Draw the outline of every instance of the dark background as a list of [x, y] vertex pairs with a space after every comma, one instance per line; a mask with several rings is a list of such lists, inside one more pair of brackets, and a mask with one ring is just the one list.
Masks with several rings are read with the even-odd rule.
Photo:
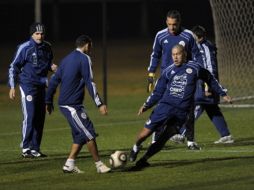
[[[108, 39], [147, 38], [154, 38], [157, 31], [166, 27], [165, 21], [167, 11], [171, 9], [175, 9], [179, 10], [182, 16], [182, 25], [190, 30], [195, 24], [203, 25], [207, 30], [209, 37], [214, 38], [213, 24], [211, 8], [208, 0], [110, 0], [106, 0], [107, 12], [107, 33]], [[42, 0], [42, 22], [47, 26], [47, 40], [55, 42], [62, 41], [72, 41], [80, 34], [84, 33], [95, 39], [101, 40], [102, 36], [102, 0]], [[0, 0], [0, 18], [1, 28], [0, 43], [25, 41], [29, 36], [29, 26], [34, 20], [34, 0]], [[145, 10], [147, 14], [147, 19], [145, 31], [141, 27], [143, 23], [142, 19], [142, 8], [145, 3]]]

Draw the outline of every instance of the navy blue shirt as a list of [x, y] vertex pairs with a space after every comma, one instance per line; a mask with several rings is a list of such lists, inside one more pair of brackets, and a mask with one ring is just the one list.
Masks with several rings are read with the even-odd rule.
[[39, 44], [37, 44], [31, 37], [30, 40], [19, 45], [16, 52], [15, 56], [9, 68], [9, 79], [8, 83], [9, 87], [14, 88], [16, 85], [18, 83], [26, 85], [38, 85], [45, 86], [47, 83], [47, 75], [49, 70], [51, 70], [51, 66], [53, 57], [53, 54], [51, 49], [51, 45], [47, 42], [43, 42]]
[[[198, 48], [199, 46], [200, 51], [204, 58], [203, 67], [206, 69], [218, 80], [218, 74], [217, 55], [217, 50], [214, 44], [207, 40], [204, 40], [200, 42]], [[220, 99], [218, 94], [214, 91], [211, 89], [208, 90], [213, 94], [210, 96], [205, 96], [205, 91], [204, 82], [202, 81], [198, 81], [197, 86], [197, 88], [195, 96], [195, 103], [198, 104], [203, 104], [201, 103], [208, 104], [218, 104]]]
[[149, 64], [148, 71], [151, 72], [156, 72], [156, 70], [159, 64], [161, 64], [161, 72], [170, 65], [173, 64], [172, 55], [171, 56], [172, 50], [172, 48], [177, 44], [184, 46], [187, 53], [187, 59], [190, 60], [195, 60], [201, 63], [203, 60], [202, 56], [200, 53], [195, 40], [193, 34], [190, 30], [185, 29], [181, 29], [180, 33], [176, 35], [171, 34], [168, 30], [168, 28], [165, 28], [157, 33], [154, 42], [153, 47], [153, 51], [151, 55], [150, 66]]
[[53, 104], [53, 96], [59, 83], [60, 85], [60, 93], [58, 101], [59, 105], [82, 105], [84, 98], [84, 87], [86, 86], [90, 95], [98, 107], [103, 104], [96, 89], [96, 86], [93, 80], [93, 74], [91, 65], [92, 63], [90, 58], [87, 54], [83, 53], [78, 49], [76, 49], [66, 56], [61, 62], [59, 67], [56, 72], [51, 78], [49, 84], [48, 90], [46, 96], [46, 104]]
[[196, 83], [199, 78], [207, 82], [212, 89], [222, 96], [225, 96], [226, 94], [223, 89], [218, 82], [209, 71], [203, 68], [203, 66], [196, 62], [192, 61], [188, 61], [188, 62], [177, 67], [173, 64], [164, 70], [157, 82], [154, 90], [145, 103], [145, 107], [149, 108], [158, 103], [165, 103], [186, 111], [190, 109], [191, 105], [193, 105], [194, 101], [194, 95], [196, 88]]

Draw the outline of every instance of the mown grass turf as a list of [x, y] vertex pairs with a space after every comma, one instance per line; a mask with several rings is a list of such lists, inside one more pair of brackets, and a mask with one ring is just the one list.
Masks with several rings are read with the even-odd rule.
[[[49, 157], [38, 159], [21, 159], [19, 145], [21, 138], [21, 122], [22, 118], [19, 97], [19, 93], [17, 88], [18, 96], [14, 102], [8, 99], [8, 89], [4, 84], [0, 88], [0, 190], [25, 189], [87, 189], [96, 190], [115, 189], [130, 190], [134, 189], [145, 190], [160, 189], [171, 190], [194, 189], [192, 190], [237, 189], [252, 190], [254, 186], [254, 133], [253, 129], [254, 117], [254, 108], [244, 109], [223, 108], [223, 112], [236, 143], [230, 145], [214, 145], [213, 141], [218, 139], [219, 135], [205, 113], [196, 123], [196, 140], [203, 149], [199, 151], [188, 151], [185, 144], [175, 144], [169, 141], [161, 152], [150, 159], [151, 167], [147, 168], [142, 171], [132, 172], [127, 170], [134, 165], [130, 163], [122, 170], [116, 170], [107, 174], [97, 174], [91, 157], [85, 146], [76, 162], [79, 168], [86, 172], [80, 175], [72, 175], [63, 174], [61, 170], [69, 151], [72, 140], [69, 127], [65, 119], [55, 105], [55, 112], [46, 118], [44, 134], [41, 149]], [[100, 115], [87, 93], [85, 103], [88, 114], [94, 123], [96, 130], [99, 134], [97, 141], [102, 161], [108, 164], [109, 155], [116, 150], [122, 150], [129, 151], [133, 144], [138, 132], [143, 126], [145, 121], [149, 115], [149, 111], [138, 118], [137, 111], [148, 95], [145, 90], [146, 80], [145, 82], [147, 60], [141, 57], [148, 56], [147, 52], [150, 47], [142, 52], [136, 52], [135, 48], [128, 50], [123, 47], [114, 50], [109, 49], [108, 102], [109, 115], [105, 117]], [[98, 90], [102, 92], [101, 77], [101, 65], [96, 64], [101, 62], [97, 56], [94, 69]], [[150, 143], [150, 139], [144, 143], [144, 147], [139, 156], [141, 156]]]

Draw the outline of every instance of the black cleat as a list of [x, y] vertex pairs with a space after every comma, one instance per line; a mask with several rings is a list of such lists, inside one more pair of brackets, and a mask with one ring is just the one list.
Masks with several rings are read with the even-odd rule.
[[139, 171], [145, 168], [145, 167], [149, 167], [150, 165], [146, 160], [141, 158], [141, 159], [136, 162], [136, 165], [129, 169], [129, 171]]
[[138, 153], [139, 152], [133, 152], [135, 151], [131, 150], [129, 157], [130, 162], [134, 162], [136, 160]]

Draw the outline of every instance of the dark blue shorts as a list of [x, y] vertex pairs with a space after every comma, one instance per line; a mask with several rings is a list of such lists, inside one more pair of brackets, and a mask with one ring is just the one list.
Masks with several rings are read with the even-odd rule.
[[60, 109], [61, 111], [68, 121], [72, 130], [72, 135], [74, 144], [78, 144], [82, 145], [93, 139], [95, 139], [96, 135], [95, 130], [93, 124], [87, 115], [85, 111], [84, 106], [80, 105], [72, 106], [66, 106], [60, 105]]
[[183, 110], [178, 109], [171, 105], [162, 103], [159, 103], [154, 109], [151, 114], [149, 118], [146, 122], [145, 124], [145, 128], [147, 128], [153, 131], [160, 131], [161, 128], [165, 126], [165, 124], [170, 125], [178, 125], [180, 126], [186, 121], [188, 112]]

